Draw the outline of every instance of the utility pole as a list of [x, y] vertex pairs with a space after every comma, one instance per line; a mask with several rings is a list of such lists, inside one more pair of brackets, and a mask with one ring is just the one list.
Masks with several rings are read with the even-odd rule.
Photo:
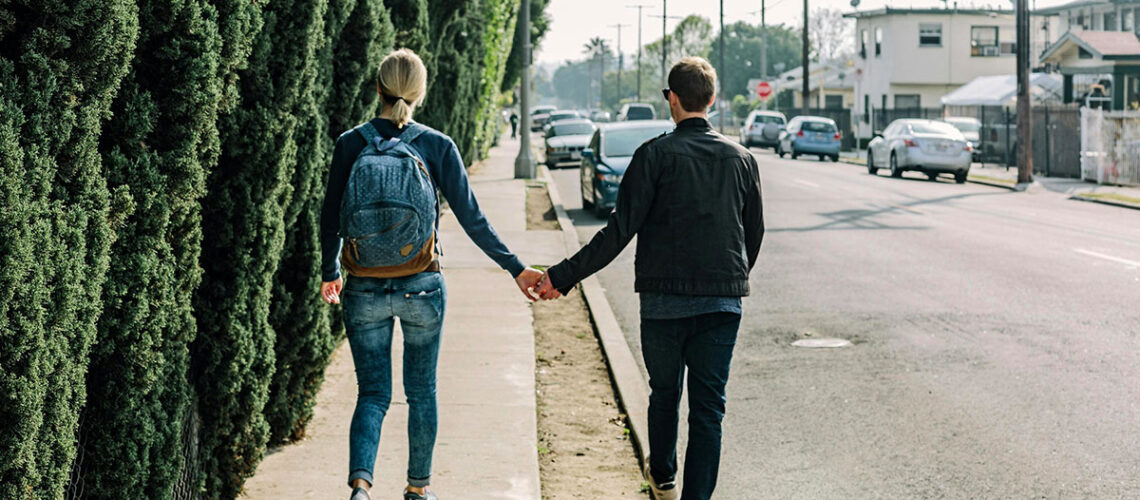
[[1032, 180], [1033, 165], [1032, 144], [1032, 125], [1031, 104], [1029, 92], [1029, 23], [1028, 0], [1016, 0], [1016, 16], [1017, 32], [1016, 36], [1017, 90], [1017, 110], [1018, 144], [1017, 154], [1018, 172], [1018, 188], [1025, 188]]
[[524, 179], [531, 179], [536, 177], [535, 164], [531, 149], [530, 110], [530, 78], [532, 51], [530, 32], [530, 0], [522, 0], [518, 21], [523, 23], [522, 30], [522, 68], [520, 76], [520, 125], [523, 126], [519, 151], [515, 161], [515, 178]]
[[[761, 62], [761, 79], [766, 82], [768, 78], [768, 67], [767, 63], [768, 47], [768, 42], [766, 28], [766, 0], [761, 0], [761, 37], [762, 41]], [[768, 99], [763, 99], [763, 109], [768, 110]]]
[[622, 91], [624, 58], [622, 49], [621, 38], [622, 27], [627, 27], [630, 25], [616, 24], [609, 27], [617, 27], [617, 41], [618, 63], [617, 99], [617, 103], [620, 105], [623, 95]]
[[637, 54], [637, 73], [636, 96], [638, 102], [642, 101], [640, 92], [641, 88], [642, 54], [642, 9], [645, 7], [649, 7], [649, 5], [643, 5], [639, 4], [627, 6], [627, 8], [636, 8], [638, 11], [638, 31]]
[[809, 51], [810, 47], [809, 36], [809, 7], [808, 0], [803, 0], [803, 19], [802, 42], [803, 46], [802, 55], [802, 114], [807, 116], [810, 112], [810, 104], [809, 100], [810, 94], [809, 76], [810, 72], [810, 66]]
[[720, 133], [724, 133], [724, 125], [725, 115], [727, 111], [724, 105], [725, 100], [724, 89], [724, 76], [727, 72], [725, 65], [725, 44], [724, 21], [724, 0], [720, 0], [720, 17], [719, 64], [721, 69], [721, 73], [718, 77], [719, 97], [720, 101], [717, 106]]

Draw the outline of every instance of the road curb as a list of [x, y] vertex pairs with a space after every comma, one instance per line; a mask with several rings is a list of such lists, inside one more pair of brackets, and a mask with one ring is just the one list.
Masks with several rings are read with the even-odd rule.
[[1077, 194], [1069, 197], [1071, 198], [1068, 199], [1086, 202], [1095, 203], [1122, 208], [1137, 210], [1140, 210], [1140, 205], [1103, 199], [1088, 197]]
[[[597, 331], [602, 350], [618, 393], [618, 398], [627, 416], [632, 440], [639, 455], [643, 459], [649, 454], [647, 426], [649, 387], [639, 368], [601, 285], [595, 275], [582, 281], [581, 289]], [[554, 180], [546, 166], [542, 165], [540, 169], [542, 179], [548, 186], [548, 193], [557, 215], [568, 255], [574, 255], [580, 248], [576, 230], [562, 203]]]
[[1019, 190], [1016, 184], [1007, 184], [994, 181], [990, 181], [981, 179], [977, 179], [972, 177], [968, 177], [967, 182], [975, 184], [983, 185], [1000, 188], [1006, 189], [1012, 191], [1019, 191]]

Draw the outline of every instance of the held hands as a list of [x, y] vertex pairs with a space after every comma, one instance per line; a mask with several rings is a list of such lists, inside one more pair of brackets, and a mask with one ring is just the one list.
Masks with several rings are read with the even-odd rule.
[[562, 295], [554, 288], [545, 272], [535, 268], [527, 268], [516, 278], [516, 282], [524, 295], [531, 301], [557, 299]]

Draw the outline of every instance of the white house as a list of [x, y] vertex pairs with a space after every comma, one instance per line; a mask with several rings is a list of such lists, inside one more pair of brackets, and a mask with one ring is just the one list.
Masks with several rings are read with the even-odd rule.
[[[872, 115], [880, 110], [915, 110], [940, 107], [942, 97], [979, 76], [1006, 75], [1015, 73], [1015, 17], [1013, 11], [984, 9], [888, 8], [848, 13], [844, 16], [855, 19], [856, 54], [854, 84], [856, 135], [863, 138], [870, 137], [874, 126]], [[1060, 34], [1049, 29], [1050, 17], [1034, 16], [1031, 20], [1031, 53], [1034, 58], [1043, 52], [1049, 43]]]
[[1040, 56], [1040, 60], [1050, 71], [1059, 72], [1064, 80], [1063, 96], [1066, 102], [1080, 101], [1099, 92], [1110, 99], [1110, 109], [1140, 109], [1140, 6], [1140, 0], [1081, 0], [1039, 11], [1057, 16], [1059, 31], [1063, 35]]

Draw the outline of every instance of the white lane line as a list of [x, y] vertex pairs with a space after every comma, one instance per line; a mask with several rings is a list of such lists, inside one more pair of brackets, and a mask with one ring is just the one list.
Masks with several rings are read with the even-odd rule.
[[802, 185], [814, 188], [820, 188], [821, 186], [817, 184], [805, 180], [799, 179], [794, 179], [794, 182]]
[[1087, 250], [1085, 249], [1077, 248], [1073, 250], [1078, 253], [1102, 259], [1126, 265], [1133, 267], [1140, 268], [1140, 262], [1134, 261], [1113, 256]]

